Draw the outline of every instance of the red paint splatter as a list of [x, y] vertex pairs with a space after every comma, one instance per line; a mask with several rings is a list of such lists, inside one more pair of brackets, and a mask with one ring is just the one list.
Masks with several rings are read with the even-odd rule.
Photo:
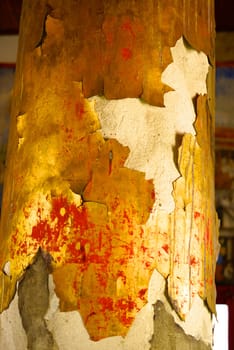
[[201, 215], [201, 213], [196, 211], [194, 213], [194, 219], [196, 219], [200, 217]]
[[124, 47], [126, 48], [122, 48], [121, 52], [122, 58], [126, 61], [132, 58], [132, 50], [130, 48]]
[[126, 276], [124, 272], [122, 271], [118, 271], [117, 276], [118, 279], [120, 277], [121, 278], [123, 283], [126, 284]]
[[149, 262], [145, 262], [145, 267], [148, 268], [152, 266], [153, 265]]
[[147, 288], [143, 288], [145, 289], [141, 289], [138, 293], [138, 297], [141, 299], [144, 299], [146, 293], [148, 289]]
[[[79, 243], [79, 237], [85, 237], [85, 235], [89, 229], [94, 227], [93, 223], [88, 222], [88, 214], [85, 206], [78, 207], [73, 203], [70, 204], [65, 197], [57, 197], [52, 199], [52, 209], [50, 215], [51, 222], [47, 220], [41, 220], [32, 228], [32, 238], [41, 246], [48, 250], [59, 251], [59, 247], [61, 243], [67, 241], [68, 239], [64, 229], [68, 223], [70, 218], [72, 222], [73, 232], [77, 234], [73, 238], [71, 236], [68, 243], [66, 245], [67, 250], [69, 253], [67, 258], [68, 262], [87, 263], [87, 258], [85, 250], [85, 244], [90, 244], [89, 240], [82, 238]], [[41, 210], [39, 207], [38, 212], [38, 218], [40, 219], [41, 215]]]
[[98, 236], [99, 250], [101, 250], [102, 246], [102, 232], [100, 231]]
[[130, 226], [131, 222], [131, 221], [128, 214], [126, 210], [124, 209], [123, 215], [124, 221], [125, 222], [127, 222]]
[[190, 256], [190, 266], [196, 266], [198, 264], [198, 260], [193, 256]]
[[113, 211], [117, 210], [117, 209], [120, 205], [120, 201], [119, 197], [116, 196], [111, 203], [111, 208]]
[[166, 244], [162, 246], [162, 248], [168, 255], [169, 251], [169, 246], [170, 245]]
[[123, 28], [121, 29], [129, 33], [130, 35], [131, 33], [131, 36], [135, 38], [135, 34], [132, 28], [132, 25], [130, 21], [128, 21], [130, 20], [126, 21], [122, 24], [121, 28]]
[[141, 251], [142, 249], [143, 253], [146, 253], [148, 249], [149, 248], [145, 247], [142, 243], [141, 247]]
[[[47, 221], [43, 220], [41, 220], [37, 225], [33, 226], [32, 231], [32, 238], [36, 240], [38, 241], [36, 242], [42, 242], [49, 230], [50, 232], [51, 230], [51, 229]], [[49, 234], [52, 236], [52, 233]]]
[[125, 326], [129, 326], [132, 324], [133, 318], [133, 317], [127, 315], [136, 308], [136, 303], [130, 299], [128, 300], [121, 298], [123, 299], [118, 300], [115, 305], [117, 310], [119, 310], [119, 318], [121, 321]]
[[84, 111], [85, 113], [84, 109], [84, 105], [81, 103], [76, 103], [75, 106], [75, 111], [76, 115], [78, 118], [79, 119], [83, 119]]
[[212, 286], [213, 284], [213, 278], [211, 277], [208, 279], [207, 280], [208, 285]]
[[94, 311], [90, 313], [86, 318], [84, 322], [86, 325], [88, 322], [89, 318], [96, 315], [96, 311], [95, 313]]
[[100, 297], [102, 298], [98, 298], [98, 302], [101, 306], [101, 310], [104, 314], [107, 311], [113, 311], [114, 309], [113, 305], [113, 301], [112, 298], [108, 297]]
[[69, 206], [66, 198], [64, 197], [59, 197], [57, 198], [53, 198], [52, 203], [52, 210], [50, 215], [52, 220], [52, 221], [56, 219], [58, 220], [58, 225], [60, 228], [64, 226], [68, 219], [69, 215]]
[[75, 204], [71, 204], [70, 207], [70, 212], [73, 218], [73, 223], [74, 227], [78, 228], [81, 233], [82, 233], [86, 232], [89, 228], [93, 228], [95, 226], [94, 224], [89, 222], [87, 210], [85, 206], [79, 207], [78, 208]]
[[204, 214], [201, 213], [197, 211], [195, 211], [194, 214], [194, 219], [198, 219], [199, 218], [204, 219]]

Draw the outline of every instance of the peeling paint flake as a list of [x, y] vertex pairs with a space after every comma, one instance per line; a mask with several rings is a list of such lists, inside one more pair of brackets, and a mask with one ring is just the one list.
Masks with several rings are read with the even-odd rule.
[[217, 219], [215, 214], [214, 199], [214, 185], [213, 181], [214, 167], [214, 159], [210, 145], [212, 144], [206, 141], [211, 139], [212, 132], [206, 94], [205, 96], [199, 96], [197, 100], [197, 109], [198, 113], [195, 125], [197, 136], [187, 134], [183, 137], [183, 141], [179, 153], [179, 167], [182, 177], [175, 181], [173, 194], [176, 206], [172, 218], [173, 223], [171, 237], [174, 243], [171, 255], [171, 264], [168, 288], [170, 297], [175, 308], [181, 317], [185, 318], [189, 311], [196, 295], [198, 294], [205, 300], [207, 300], [210, 310], [215, 313], [215, 283], [214, 279], [216, 263], [217, 249]]

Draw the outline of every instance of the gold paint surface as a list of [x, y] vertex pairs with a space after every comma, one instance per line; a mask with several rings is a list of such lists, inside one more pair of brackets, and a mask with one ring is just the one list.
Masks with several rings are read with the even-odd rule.
[[[52, 266], [57, 295], [60, 299], [60, 309], [64, 311], [79, 310], [87, 329], [94, 340], [117, 334], [124, 335], [134, 319], [136, 314], [146, 302], [148, 283], [152, 269], [152, 257], [147, 245], [147, 233], [143, 226], [148, 218], [154, 202], [154, 187], [152, 181], [146, 181], [143, 173], [125, 168], [124, 164], [130, 150], [112, 139], [104, 140], [99, 130], [100, 126], [91, 103], [83, 97], [81, 83], [60, 81], [60, 86], [41, 88], [47, 72], [42, 70], [33, 88], [30, 100], [27, 105], [27, 112], [17, 117], [13, 125], [18, 135], [18, 141], [11, 145], [10, 159], [15, 159], [11, 164], [11, 175], [15, 185], [6, 188], [3, 211], [9, 210], [9, 216], [2, 220], [1, 243], [1, 263], [2, 269], [6, 262], [10, 262], [10, 276], [1, 273], [2, 285], [1, 296], [3, 301], [2, 310], [7, 307], [14, 293], [16, 281], [20, 279], [24, 271], [33, 260], [40, 247]], [[57, 81], [58, 70], [55, 75], [51, 74], [50, 79]], [[38, 75], [37, 66], [33, 74]]]

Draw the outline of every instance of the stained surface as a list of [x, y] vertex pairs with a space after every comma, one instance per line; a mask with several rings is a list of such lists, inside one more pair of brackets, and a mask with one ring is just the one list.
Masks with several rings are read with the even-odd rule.
[[[146, 225], [155, 200], [154, 182], [145, 179], [145, 174], [123, 166], [130, 150], [112, 138], [104, 139], [100, 131], [100, 124], [91, 102], [86, 98], [98, 94], [109, 98], [141, 97], [145, 102], [155, 105], [162, 105], [163, 94], [170, 89], [161, 82], [161, 73], [171, 61], [170, 48], [182, 34], [193, 47], [204, 52], [213, 59], [213, 22], [212, 1], [178, 2], [148, 1], [147, 6], [142, 2], [102, 1], [88, 1], [51, 1], [47, 7], [45, 1], [24, 2], [16, 80], [13, 96], [12, 115], [0, 239], [1, 266], [4, 271], [1, 275], [1, 309], [7, 308], [14, 294], [16, 282], [22, 275], [25, 269], [33, 260], [39, 248], [48, 253], [61, 310], [79, 310], [91, 338], [95, 340], [112, 335], [125, 335], [137, 313], [146, 302], [148, 285], [152, 270], [156, 267], [165, 277], [169, 276], [169, 296], [182, 318], [188, 311], [194, 294], [199, 293], [214, 309], [213, 281], [209, 280], [213, 267], [211, 234], [214, 222], [211, 211], [200, 198], [207, 186], [211, 177], [212, 161], [206, 147], [208, 136], [198, 126], [198, 141], [191, 135], [184, 135], [179, 162], [181, 177], [175, 185], [174, 194], [176, 211], [168, 216], [160, 211], [153, 226]], [[207, 182], [203, 182], [200, 172], [201, 163], [211, 160]], [[176, 252], [180, 250], [183, 239], [186, 246], [184, 260], [177, 261]], [[203, 104], [198, 104], [198, 120], [203, 118]], [[180, 289], [185, 283], [187, 290], [184, 299]], [[187, 225], [192, 225], [189, 230], [192, 243], [186, 236]], [[189, 171], [193, 162], [197, 165], [194, 173]], [[205, 238], [207, 244], [201, 252], [201, 243]], [[172, 281], [178, 281], [178, 268], [180, 280], [177, 284]]]

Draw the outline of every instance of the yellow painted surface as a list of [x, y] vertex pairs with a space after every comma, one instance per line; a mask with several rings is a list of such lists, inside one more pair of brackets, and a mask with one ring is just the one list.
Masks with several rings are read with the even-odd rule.
[[183, 137], [182, 145], [179, 150], [179, 155], [178, 164], [181, 177], [175, 181], [173, 194], [176, 207], [174, 212], [171, 216], [171, 230], [170, 234], [171, 240], [170, 273], [168, 289], [170, 297], [175, 308], [183, 319], [190, 309], [195, 296], [198, 294], [205, 300], [207, 300], [210, 310], [215, 313], [216, 296], [214, 276], [216, 263], [217, 249], [218, 226], [215, 212], [214, 189], [214, 160], [212, 146], [211, 148], [213, 134], [211, 121], [206, 96], [199, 96], [197, 99], [197, 111], [198, 113], [195, 125], [197, 137], [187, 134]]
[[[104, 140], [99, 130], [99, 124], [91, 105], [82, 95], [80, 83], [72, 83], [66, 97], [63, 97], [63, 90], [50, 93], [46, 90], [36, 100], [33, 109], [29, 108], [27, 113], [18, 117], [15, 126], [22, 142], [15, 144], [17, 156], [13, 164], [14, 184], [14, 191], [11, 198], [6, 199], [15, 204], [11, 211], [12, 219], [8, 223], [8, 234], [1, 237], [1, 265], [10, 262], [10, 276], [1, 275], [4, 287], [1, 291], [4, 302], [1, 308], [6, 308], [13, 295], [15, 282], [21, 277], [24, 270], [32, 261], [39, 247], [43, 250], [48, 263], [52, 265], [57, 294], [60, 298], [60, 309], [66, 311], [79, 309], [90, 335], [96, 339], [110, 335], [125, 334], [136, 314], [146, 302], [148, 282], [152, 268], [152, 260], [147, 244], [147, 237], [143, 227], [149, 216], [154, 202], [154, 187], [152, 181], [146, 181], [143, 173], [123, 167], [130, 150], [114, 140]], [[59, 110], [54, 114], [53, 109]]]

